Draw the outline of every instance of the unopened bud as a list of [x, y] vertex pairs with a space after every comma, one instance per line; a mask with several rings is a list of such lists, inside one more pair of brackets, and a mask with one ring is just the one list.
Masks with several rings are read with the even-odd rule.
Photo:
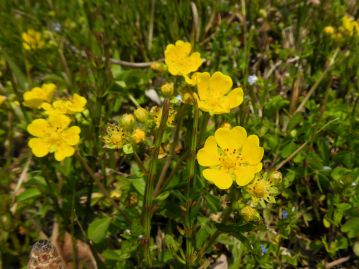
[[145, 122], [148, 118], [148, 111], [145, 109], [141, 107], [139, 108], [137, 108], [134, 112], [134, 114], [137, 120], [141, 122]]

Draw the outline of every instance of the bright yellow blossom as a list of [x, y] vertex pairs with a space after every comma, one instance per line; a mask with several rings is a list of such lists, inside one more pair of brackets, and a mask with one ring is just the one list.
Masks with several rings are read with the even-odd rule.
[[260, 219], [260, 218], [259, 214], [257, 210], [249, 206], [246, 206], [242, 208], [240, 212], [243, 217], [246, 221], [255, 221]]
[[126, 139], [124, 130], [117, 124], [108, 124], [106, 131], [106, 136], [105, 134], [102, 138], [103, 142], [104, 140], [105, 146], [103, 147], [113, 149], [118, 149], [122, 148], [126, 141], [124, 140]]
[[353, 36], [354, 34], [358, 35], [359, 33], [359, 22], [354, 20], [354, 19], [348, 16], [344, 16], [342, 20], [342, 27], [346, 33], [350, 36]]
[[167, 64], [169, 73], [175, 76], [180, 75], [185, 76], [192, 72], [197, 71], [200, 66], [202, 62], [200, 55], [200, 53], [196, 52], [191, 53], [192, 47], [190, 43], [179, 40], [175, 44], [170, 44], [166, 47], [165, 54], [165, 63]]
[[257, 205], [259, 202], [264, 208], [265, 206], [265, 202], [271, 203], [275, 203], [275, 199], [274, 196], [278, 194], [278, 189], [274, 186], [271, 183], [267, 178], [262, 176], [263, 177], [258, 177], [250, 184], [246, 187], [246, 191], [251, 195], [251, 198], [254, 205]]
[[31, 91], [26, 91], [23, 96], [24, 102], [23, 101], [24, 106], [30, 107], [33, 108], [38, 108], [45, 102], [51, 102], [53, 95], [55, 91], [56, 87], [53, 83], [45, 83], [41, 87], [36, 87], [30, 90]]
[[140, 143], [141, 142], [145, 139], [145, 133], [142, 129], [136, 128], [133, 133], [132, 136], [133, 139], [136, 144]]
[[44, 41], [41, 33], [36, 31], [32, 29], [30, 29], [26, 32], [23, 32], [22, 34], [23, 48], [26, 50], [34, 50], [43, 48], [45, 46], [45, 42]]
[[73, 155], [75, 151], [74, 146], [78, 144], [80, 140], [79, 134], [80, 134], [81, 129], [77, 126], [68, 127], [71, 121], [69, 117], [59, 114], [51, 114], [47, 120], [43, 119], [36, 119], [29, 124], [27, 128], [28, 133], [36, 137], [30, 139], [28, 144], [31, 149], [33, 153], [36, 157], [43, 157], [50, 153], [54, 153], [56, 161], [61, 161], [65, 158]]
[[207, 72], [202, 73], [198, 73], [196, 77], [197, 80], [198, 96], [196, 96], [198, 100], [198, 105], [201, 110], [208, 112], [212, 115], [215, 114], [220, 114], [229, 113], [231, 109], [237, 107], [242, 103], [243, 99], [243, 90], [239, 87], [231, 90], [233, 84], [232, 80], [229, 76], [225, 75], [220, 72], [215, 72], [212, 76]]
[[57, 100], [52, 103], [52, 105], [48, 103], [43, 103], [41, 106], [46, 112], [49, 115], [54, 113], [67, 114], [71, 114], [83, 112], [85, 110], [85, 106], [87, 102], [86, 98], [83, 97], [77, 94], [74, 94], [71, 98], [67, 99], [63, 99]]
[[230, 188], [234, 180], [240, 186], [246, 185], [254, 178], [255, 174], [262, 170], [262, 165], [261, 161], [263, 157], [264, 152], [263, 148], [259, 146], [259, 138], [255, 135], [251, 135], [247, 136], [246, 130], [242, 126], [237, 126], [233, 128], [221, 128], [217, 129], [214, 136], [208, 137], [203, 148], [198, 151], [197, 156], [198, 163], [202, 166], [210, 167], [202, 171], [204, 178], [213, 183], [220, 189], [226, 189]]
[[327, 34], [332, 35], [336, 32], [335, 31], [334, 27], [330, 26], [326, 26], [323, 31]]
[[6, 99], [6, 96], [0, 95], [0, 105], [2, 105]]

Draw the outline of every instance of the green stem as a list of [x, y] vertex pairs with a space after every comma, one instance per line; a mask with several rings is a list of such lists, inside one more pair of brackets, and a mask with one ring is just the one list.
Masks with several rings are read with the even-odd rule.
[[153, 213], [153, 198], [154, 182], [157, 162], [162, 140], [163, 135], [167, 125], [167, 121], [169, 113], [169, 100], [167, 99], [163, 102], [161, 121], [155, 137], [154, 146], [151, 157], [150, 162], [149, 169], [146, 182], [145, 190], [144, 203], [142, 213], [143, 222], [144, 230], [144, 241], [143, 239], [144, 247], [144, 251], [145, 265], [150, 268], [152, 265], [152, 257], [150, 249], [150, 243], [151, 221]]
[[194, 257], [193, 252], [194, 254], [193, 239], [193, 231], [191, 215], [191, 207], [193, 202], [191, 196], [194, 174], [196, 153], [197, 145], [198, 131], [199, 113], [198, 106], [196, 100], [194, 100], [193, 123], [192, 129], [190, 158], [187, 163], [187, 175], [188, 173], [187, 190], [186, 212], [185, 221], [186, 248], [186, 268], [193, 268]]
[[155, 197], [159, 194], [163, 184], [166, 177], [167, 171], [171, 163], [176, 147], [178, 143], [180, 130], [181, 129], [184, 113], [184, 106], [181, 106], [176, 119], [177, 125], [176, 123], [176, 128], [175, 133], [173, 137], [173, 142], [172, 142], [170, 150], [165, 163], [162, 170], [158, 181], [155, 188], [153, 195]]

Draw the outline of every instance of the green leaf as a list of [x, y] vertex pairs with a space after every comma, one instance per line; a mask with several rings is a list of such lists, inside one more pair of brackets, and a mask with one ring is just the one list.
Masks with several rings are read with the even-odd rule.
[[98, 218], [96, 219], [89, 225], [88, 230], [88, 235], [89, 239], [93, 241], [94, 243], [98, 243], [102, 241], [105, 237], [109, 226], [111, 222], [111, 218], [110, 217], [107, 217], [103, 218]]
[[253, 224], [250, 223], [242, 225], [234, 225], [236, 224], [229, 225], [218, 223], [215, 224], [216, 228], [222, 232], [227, 233], [235, 237], [244, 243], [247, 242], [247, 239], [242, 233], [251, 231], [253, 227]]
[[350, 238], [352, 238], [358, 235], [359, 235], [359, 217], [355, 217], [350, 219], [341, 227], [341, 231], [347, 233]]
[[35, 188], [31, 188], [24, 191], [24, 192], [17, 196], [17, 201], [20, 202], [30, 199], [35, 198], [40, 196], [41, 194], [40, 190], [39, 190]]
[[139, 178], [135, 178], [131, 179], [131, 182], [134, 188], [142, 195], [144, 195], [145, 189], [145, 180], [141, 177]]

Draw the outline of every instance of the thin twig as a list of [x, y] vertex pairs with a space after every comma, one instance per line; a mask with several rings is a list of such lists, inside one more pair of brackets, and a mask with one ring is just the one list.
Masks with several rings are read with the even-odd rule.
[[345, 257], [343, 257], [338, 259], [326, 264], [325, 267], [327, 269], [327, 268], [331, 268], [339, 265], [348, 261], [351, 257], [349, 256]]

